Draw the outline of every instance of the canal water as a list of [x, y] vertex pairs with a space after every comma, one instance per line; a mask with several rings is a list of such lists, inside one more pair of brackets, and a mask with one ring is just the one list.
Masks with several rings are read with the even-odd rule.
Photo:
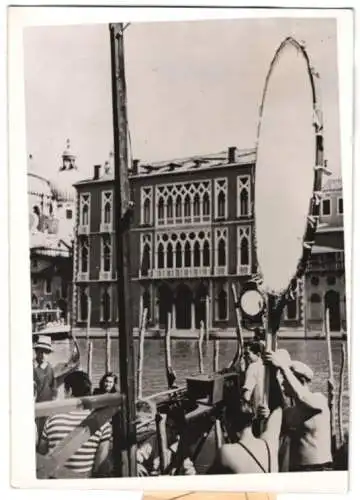
[[[278, 341], [278, 347], [287, 349], [292, 358], [308, 364], [313, 370], [315, 375], [312, 385], [312, 390], [327, 393], [328, 365], [327, 349], [325, 340], [314, 339], [302, 340], [295, 340], [286, 339]], [[143, 387], [143, 397], [166, 389], [165, 358], [164, 339], [145, 339], [144, 348]], [[187, 376], [198, 373], [198, 365], [197, 344], [196, 340], [183, 339], [185, 340], [173, 340], [171, 344], [172, 364], [177, 376], [177, 383], [181, 385], [185, 383]], [[93, 339], [92, 380], [95, 388], [105, 371], [105, 363], [106, 343], [105, 339]], [[236, 340], [220, 340], [219, 364], [220, 368], [227, 366], [233, 357], [236, 346]], [[335, 385], [336, 397], [338, 392], [342, 340], [332, 340], [332, 348], [335, 376]], [[348, 427], [349, 411], [349, 394], [348, 373], [346, 369], [345, 376], [343, 404], [344, 426]], [[209, 345], [204, 345], [204, 364], [205, 372], [212, 372], [213, 343], [209, 341]], [[68, 341], [60, 342], [56, 347], [56, 359], [51, 360], [54, 364], [67, 358], [69, 346]], [[118, 373], [118, 345], [116, 339], [111, 339], [111, 370]], [[86, 370], [87, 364], [87, 339], [79, 339], [81, 358], [81, 368]], [[135, 354], [137, 360], [138, 342], [135, 338]]]

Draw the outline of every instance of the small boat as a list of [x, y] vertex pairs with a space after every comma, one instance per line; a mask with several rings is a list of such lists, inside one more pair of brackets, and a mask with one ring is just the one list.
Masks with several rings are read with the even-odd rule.
[[32, 336], [44, 335], [59, 338], [66, 338], [70, 336], [71, 329], [69, 320], [67, 321], [62, 317], [60, 309], [32, 309]]

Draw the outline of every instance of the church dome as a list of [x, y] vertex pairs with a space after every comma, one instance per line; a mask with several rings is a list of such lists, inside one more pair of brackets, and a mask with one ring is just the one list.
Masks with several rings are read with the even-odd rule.
[[44, 195], [44, 197], [49, 197], [50, 199], [53, 195], [51, 183], [45, 178], [37, 174], [32, 172], [28, 172], [28, 190], [29, 194], [31, 194], [39, 196]]

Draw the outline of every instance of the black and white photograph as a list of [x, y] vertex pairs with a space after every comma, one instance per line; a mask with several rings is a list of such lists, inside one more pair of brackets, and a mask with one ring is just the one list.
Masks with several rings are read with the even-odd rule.
[[108, 23], [27, 26], [23, 29], [24, 121], [26, 152], [29, 290], [21, 290], [31, 298], [28, 359], [18, 359], [17, 363], [32, 363], [32, 412], [21, 417], [30, 421], [36, 480], [57, 479], [154, 478], [164, 476], [191, 476], [238, 475], [237, 486], [241, 491], [243, 474], [295, 473], [299, 485], [308, 472], [327, 474], [348, 469], [350, 382], [348, 367], [351, 328], [347, 295], [349, 274], [344, 223], [352, 208], [343, 188], [343, 172], [353, 167], [342, 162], [337, 16], [294, 16], [290, 15], [209, 19], [145, 22], [128, 19], [125, 11]]

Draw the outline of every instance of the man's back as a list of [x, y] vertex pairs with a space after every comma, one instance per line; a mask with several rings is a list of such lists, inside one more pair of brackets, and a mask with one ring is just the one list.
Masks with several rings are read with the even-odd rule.
[[261, 439], [253, 438], [250, 442], [226, 444], [222, 447], [220, 456], [216, 465], [218, 470], [213, 473], [222, 474], [256, 473], [277, 472], [276, 457], [271, 452], [265, 441]]
[[250, 363], [247, 369], [243, 389], [248, 390], [251, 395], [251, 401], [255, 410], [262, 404], [264, 389], [265, 368], [263, 363], [260, 357], [257, 361]]
[[290, 463], [292, 469], [299, 467], [324, 464], [332, 462], [331, 445], [330, 413], [326, 397], [320, 393], [312, 393], [312, 400], [321, 411], [305, 421], [293, 432], [291, 440], [291, 450]]
[[[79, 474], [90, 474], [93, 468], [96, 454], [101, 443], [110, 441], [112, 433], [111, 425], [108, 421], [90, 437], [88, 441], [81, 446], [70, 459], [66, 462], [65, 467]], [[46, 441], [48, 445], [48, 451], [50, 452], [71, 432], [80, 425], [83, 420], [90, 414], [90, 410], [80, 410], [67, 413], [58, 414], [51, 417], [46, 421], [42, 436], [42, 439]]]

